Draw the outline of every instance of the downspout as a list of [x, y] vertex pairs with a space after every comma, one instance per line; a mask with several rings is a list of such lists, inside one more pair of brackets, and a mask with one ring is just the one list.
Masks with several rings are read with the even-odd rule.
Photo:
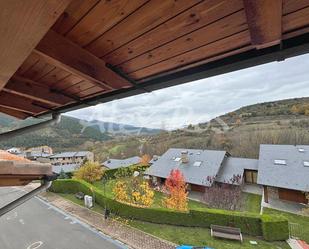
[[24, 127], [14, 130], [10, 131], [0, 134], [0, 141], [2, 141], [10, 139], [17, 136], [23, 135], [26, 133], [32, 132], [37, 130], [42, 129], [48, 126], [57, 124], [59, 123], [61, 118], [60, 114], [56, 113], [53, 113], [52, 115], [52, 119], [41, 122], [40, 123]]
[[5, 214], [14, 209], [25, 202], [32, 198], [43, 191], [48, 189], [51, 185], [53, 180], [57, 179], [57, 175], [53, 175], [51, 176], [45, 176], [42, 180], [41, 186], [22, 196], [6, 205], [4, 207], [0, 208], [0, 217]]
[[[53, 173], [53, 175], [44, 176], [41, 183], [41, 186], [24, 195], [13, 201], [1, 208], [0, 209], [0, 217], [10, 211], [32, 198], [43, 191], [48, 189], [51, 185], [53, 180], [57, 179], [57, 175]], [[32, 132], [46, 127], [52, 125], [54, 125], [60, 122], [60, 114], [56, 113], [52, 113], [52, 119], [36, 124], [25, 127], [7, 132], [0, 134], [0, 141], [6, 140], [16, 136], [22, 135], [26, 133]]]

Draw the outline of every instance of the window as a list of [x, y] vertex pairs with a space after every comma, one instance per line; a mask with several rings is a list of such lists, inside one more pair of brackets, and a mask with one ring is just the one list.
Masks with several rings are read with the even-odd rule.
[[174, 160], [174, 161], [178, 162], [182, 159], [180, 157], [176, 157]]
[[202, 161], [195, 161], [193, 165], [193, 166], [198, 167], [200, 167], [202, 163]]
[[286, 160], [282, 159], [276, 159], [275, 161], [274, 159], [274, 164], [279, 165], [286, 165]]
[[305, 167], [309, 167], [309, 161], [304, 161], [303, 163]]

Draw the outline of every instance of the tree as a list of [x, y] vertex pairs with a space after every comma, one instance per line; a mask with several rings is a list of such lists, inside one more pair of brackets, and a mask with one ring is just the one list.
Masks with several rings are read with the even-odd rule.
[[222, 184], [223, 183], [218, 183], [214, 182], [214, 177], [211, 177], [207, 178], [207, 182], [208, 181], [212, 184], [214, 184], [210, 187], [205, 189], [205, 193], [204, 194], [203, 199], [210, 207], [214, 208], [232, 210], [240, 209], [242, 204], [241, 197], [241, 188], [239, 184], [241, 183], [241, 175], [234, 175], [231, 179]]
[[149, 165], [149, 163], [151, 159], [150, 155], [146, 154], [144, 154], [141, 158], [140, 163], [143, 165]]
[[179, 169], [175, 169], [177, 170], [171, 170], [171, 171], [165, 182], [165, 187], [168, 194], [168, 196], [163, 200], [166, 207], [172, 209], [180, 211], [187, 211], [188, 209], [188, 203], [187, 196], [188, 194], [187, 189], [187, 185], [185, 181], [185, 179], [182, 173]]
[[144, 180], [140, 177], [132, 177], [126, 180], [122, 179], [117, 181], [114, 188], [113, 187], [113, 192], [117, 201], [124, 202], [135, 206], [148, 207], [152, 205], [154, 196], [154, 192], [150, 187], [148, 182]]
[[74, 178], [81, 179], [86, 181], [90, 183], [92, 183], [101, 179], [104, 174], [104, 170], [100, 165], [98, 162], [93, 162], [87, 161], [86, 163], [81, 166], [78, 170], [74, 172]]

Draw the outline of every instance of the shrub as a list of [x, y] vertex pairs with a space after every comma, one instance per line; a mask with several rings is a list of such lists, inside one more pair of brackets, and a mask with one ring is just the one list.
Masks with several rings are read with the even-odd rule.
[[101, 179], [104, 173], [104, 171], [100, 164], [96, 162], [92, 162], [88, 161], [86, 163], [81, 166], [78, 170], [74, 172], [74, 178], [81, 179], [86, 181], [92, 183]]
[[262, 230], [264, 239], [269, 241], [284, 240], [288, 239], [289, 237], [288, 220], [284, 219], [280, 217], [267, 215], [262, 215]]
[[132, 178], [132, 177], [126, 180], [118, 180], [115, 185], [113, 191], [115, 195], [115, 199], [118, 201], [124, 202], [130, 204], [143, 207], [148, 207], [152, 205], [154, 196], [154, 192], [149, 186], [149, 185], [148, 181], [144, 181], [142, 177], [136, 177]]
[[73, 179], [55, 180], [50, 189], [52, 192], [69, 193], [83, 192], [84, 194], [92, 195], [91, 188], [93, 188], [96, 196], [95, 202], [100, 205], [108, 208], [115, 214], [126, 218], [155, 223], [195, 227], [205, 227], [209, 228], [211, 224], [226, 226], [239, 227], [244, 234], [256, 236], [261, 236], [263, 235], [266, 240], [285, 240], [288, 236], [288, 224], [286, 220], [276, 216], [263, 215], [261, 218], [261, 215], [242, 212], [221, 210], [215, 209], [190, 210], [187, 213], [174, 211], [161, 208], [142, 208], [128, 205], [106, 197], [103, 192], [85, 181]]

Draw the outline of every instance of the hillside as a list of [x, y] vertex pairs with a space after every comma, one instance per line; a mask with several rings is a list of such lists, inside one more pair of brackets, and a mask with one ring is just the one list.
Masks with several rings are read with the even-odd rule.
[[184, 129], [180, 129], [168, 132], [162, 132], [156, 135], [150, 136], [138, 136], [120, 139], [115, 139], [97, 144], [91, 148], [95, 153], [99, 160], [103, 160], [109, 156], [118, 158], [147, 153], [151, 155], [159, 155], [163, 153], [170, 147], [204, 149], [221, 149], [228, 150], [232, 155], [236, 156], [257, 158], [260, 144], [264, 143], [283, 144], [309, 144], [309, 98], [298, 98], [257, 104], [244, 107], [216, 118], [209, 122], [196, 125], [189, 125]]
[[[116, 136], [123, 136], [135, 134], [154, 134], [160, 131], [156, 129], [150, 129], [143, 127], [137, 127], [129, 125], [97, 121], [92, 121], [90, 122], [67, 116], [62, 115], [60, 123], [56, 125], [21, 136], [13, 138], [8, 141], [4, 141], [0, 142], [0, 148], [19, 147], [29, 147], [43, 145], [48, 145], [54, 148], [55, 151], [66, 150], [86, 149], [94, 143], [109, 140]], [[12, 129], [16, 129], [20, 127], [27, 126], [38, 122], [37, 120], [31, 119], [20, 121], [5, 115], [0, 115], [0, 132], [4, 132]]]

